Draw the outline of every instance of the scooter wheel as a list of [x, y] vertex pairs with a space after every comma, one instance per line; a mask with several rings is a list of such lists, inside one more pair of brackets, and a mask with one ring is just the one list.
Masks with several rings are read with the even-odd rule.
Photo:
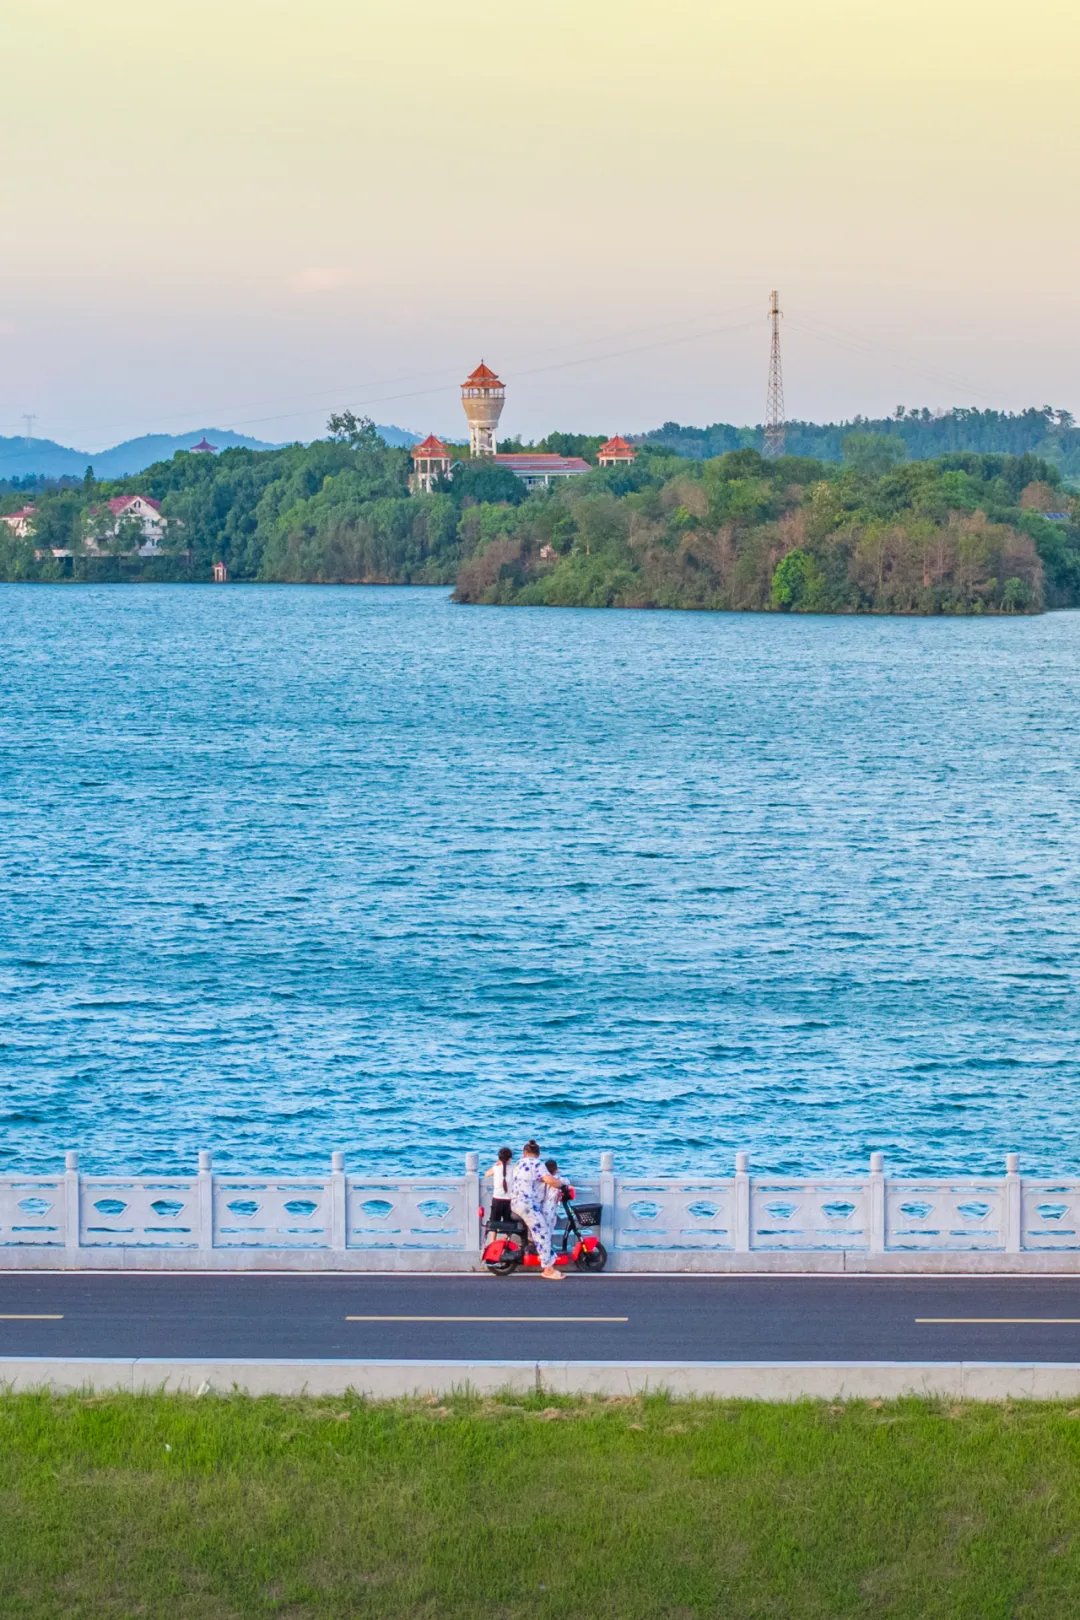
[[608, 1257], [606, 1249], [603, 1244], [598, 1242], [592, 1250], [583, 1249], [576, 1263], [579, 1270], [598, 1272], [602, 1271], [606, 1266]]
[[509, 1260], [501, 1260], [488, 1264], [488, 1268], [495, 1276], [508, 1276], [519, 1267], [521, 1262], [517, 1259], [511, 1259]]

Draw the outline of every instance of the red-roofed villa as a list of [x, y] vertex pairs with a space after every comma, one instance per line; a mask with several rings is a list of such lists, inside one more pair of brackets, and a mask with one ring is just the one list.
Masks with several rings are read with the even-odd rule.
[[[153, 498], [137, 494], [113, 497], [106, 502], [104, 508], [94, 508], [91, 514], [97, 533], [87, 537], [86, 545], [89, 551], [97, 551], [99, 540], [118, 536], [124, 523], [141, 531], [143, 543], [137, 548], [140, 555], [156, 555], [168, 521], [161, 512], [161, 502]], [[111, 516], [111, 524], [106, 514]]]
[[15, 512], [3, 515], [0, 519], [9, 527], [14, 537], [22, 539], [27, 538], [33, 531], [36, 508], [32, 503]]
[[589, 464], [581, 458], [547, 453], [520, 452], [494, 455], [496, 465], [504, 467], [524, 482], [529, 489], [549, 485], [554, 481], [586, 474], [591, 470]]

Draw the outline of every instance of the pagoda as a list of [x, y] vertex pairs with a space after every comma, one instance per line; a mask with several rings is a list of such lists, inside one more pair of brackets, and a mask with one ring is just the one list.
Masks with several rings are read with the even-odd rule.
[[628, 465], [636, 459], [636, 451], [622, 436], [616, 435], [598, 448], [597, 453], [598, 465], [602, 467], [624, 464]]
[[448, 446], [432, 433], [422, 442], [412, 448], [413, 470], [409, 478], [409, 487], [411, 492], [431, 493], [437, 481], [450, 475], [451, 453]]

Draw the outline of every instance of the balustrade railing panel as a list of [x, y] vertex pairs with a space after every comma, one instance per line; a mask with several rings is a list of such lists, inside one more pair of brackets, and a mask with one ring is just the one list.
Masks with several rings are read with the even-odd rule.
[[954, 1180], [934, 1179], [886, 1182], [886, 1250], [893, 1251], [913, 1250], [940, 1251], [1003, 1251], [1005, 1247], [1005, 1195], [1002, 1181], [958, 1178]]
[[66, 1230], [65, 1184], [62, 1177], [46, 1178], [19, 1178], [0, 1182], [0, 1247], [29, 1246], [64, 1247]]
[[215, 1175], [213, 1192], [214, 1248], [329, 1248], [331, 1243], [330, 1182], [321, 1178], [289, 1178]]
[[464, 1249], [466, 1241], [465, 1186], [460, 1178], [412, 1180], [348, 1178], [346, 1194], [346, 1242], [351, 1249]]
[[81, 1179], [79, 1203], [79, 1247], [146, 1247], [182, 1249], [199, 1247], [199, 1225], [197, 1185], [194, 1177], [162, 1177], [139, 1179], [118, 1177]]
[[1021, 1244], [1023, 1249], [1036, 1251], [1073, 1250], [1080, 1248], [1080, 1183], [1066, 1180], [1034, 1181], [1025, 1179], [1022, 1185], [1021, 1204]]
[[[739, 1155], [735, 1177], [624, 1177], [614, 1173], [610, 1155], [604, 1156], [599, 1177], [575, 1178], [577, 1204], [603, 1203], [603, 1240], [615, 1253], [696, 1251], [769, 1252], [1080, 1252], [1080, 1180], [1021, 1177], [1014, 1153], [1001, 1177], [890, 1179], [875, 1153], [868, 1177], [808, 1179], [749, 1175], [746, 1155]], [[81, 1177], [76, 1154], [70, 1153], [65, 1174], [48, 1177], [10, 1176], [0, 1179], [0, 1248], [31, 1247], [78, 1250], [135, 1248], [203, 1251], [238, 1249], [455, 1251], [466, 1255], [478, 1252], [477, 1202], [490, 1200], [490, 1189], [477, 1179], [475, 1154], [468, 1157], [465, 1175], [418, 1178], [347, 1176], [341, 1154], [335, 1154], [330, 1176], [283, 1177], [216, 1173], [209, 1153], [200, 1154], [198, 1175]]]
[[752, 1180], [750, 1202], [750, 1247], [755, 1250], [868, 1250], [870, 1217], [868, 1188], [866, 1182], [846, 1179], [806, 1182], [766, 1177]]
[[617, 1250], [682, 1249], [705, 1249], [726, 1250], [734, 1248], [734, 1183], [730, 1180], [697, 1179], [684, 1181], [640, 1180], [617, 1177], [614, 1217], [614, 1239]]

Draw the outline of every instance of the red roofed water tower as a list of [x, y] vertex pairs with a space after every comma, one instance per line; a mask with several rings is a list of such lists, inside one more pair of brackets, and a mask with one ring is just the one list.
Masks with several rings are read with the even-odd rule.
[[496, 432], [505, 400], [505, 388], [494, 372], [482, 362], [462, 385], [462, 401], [470, 430], [470, 452], [473, 457], [489, 457], [495, 455], [497, 446]]

